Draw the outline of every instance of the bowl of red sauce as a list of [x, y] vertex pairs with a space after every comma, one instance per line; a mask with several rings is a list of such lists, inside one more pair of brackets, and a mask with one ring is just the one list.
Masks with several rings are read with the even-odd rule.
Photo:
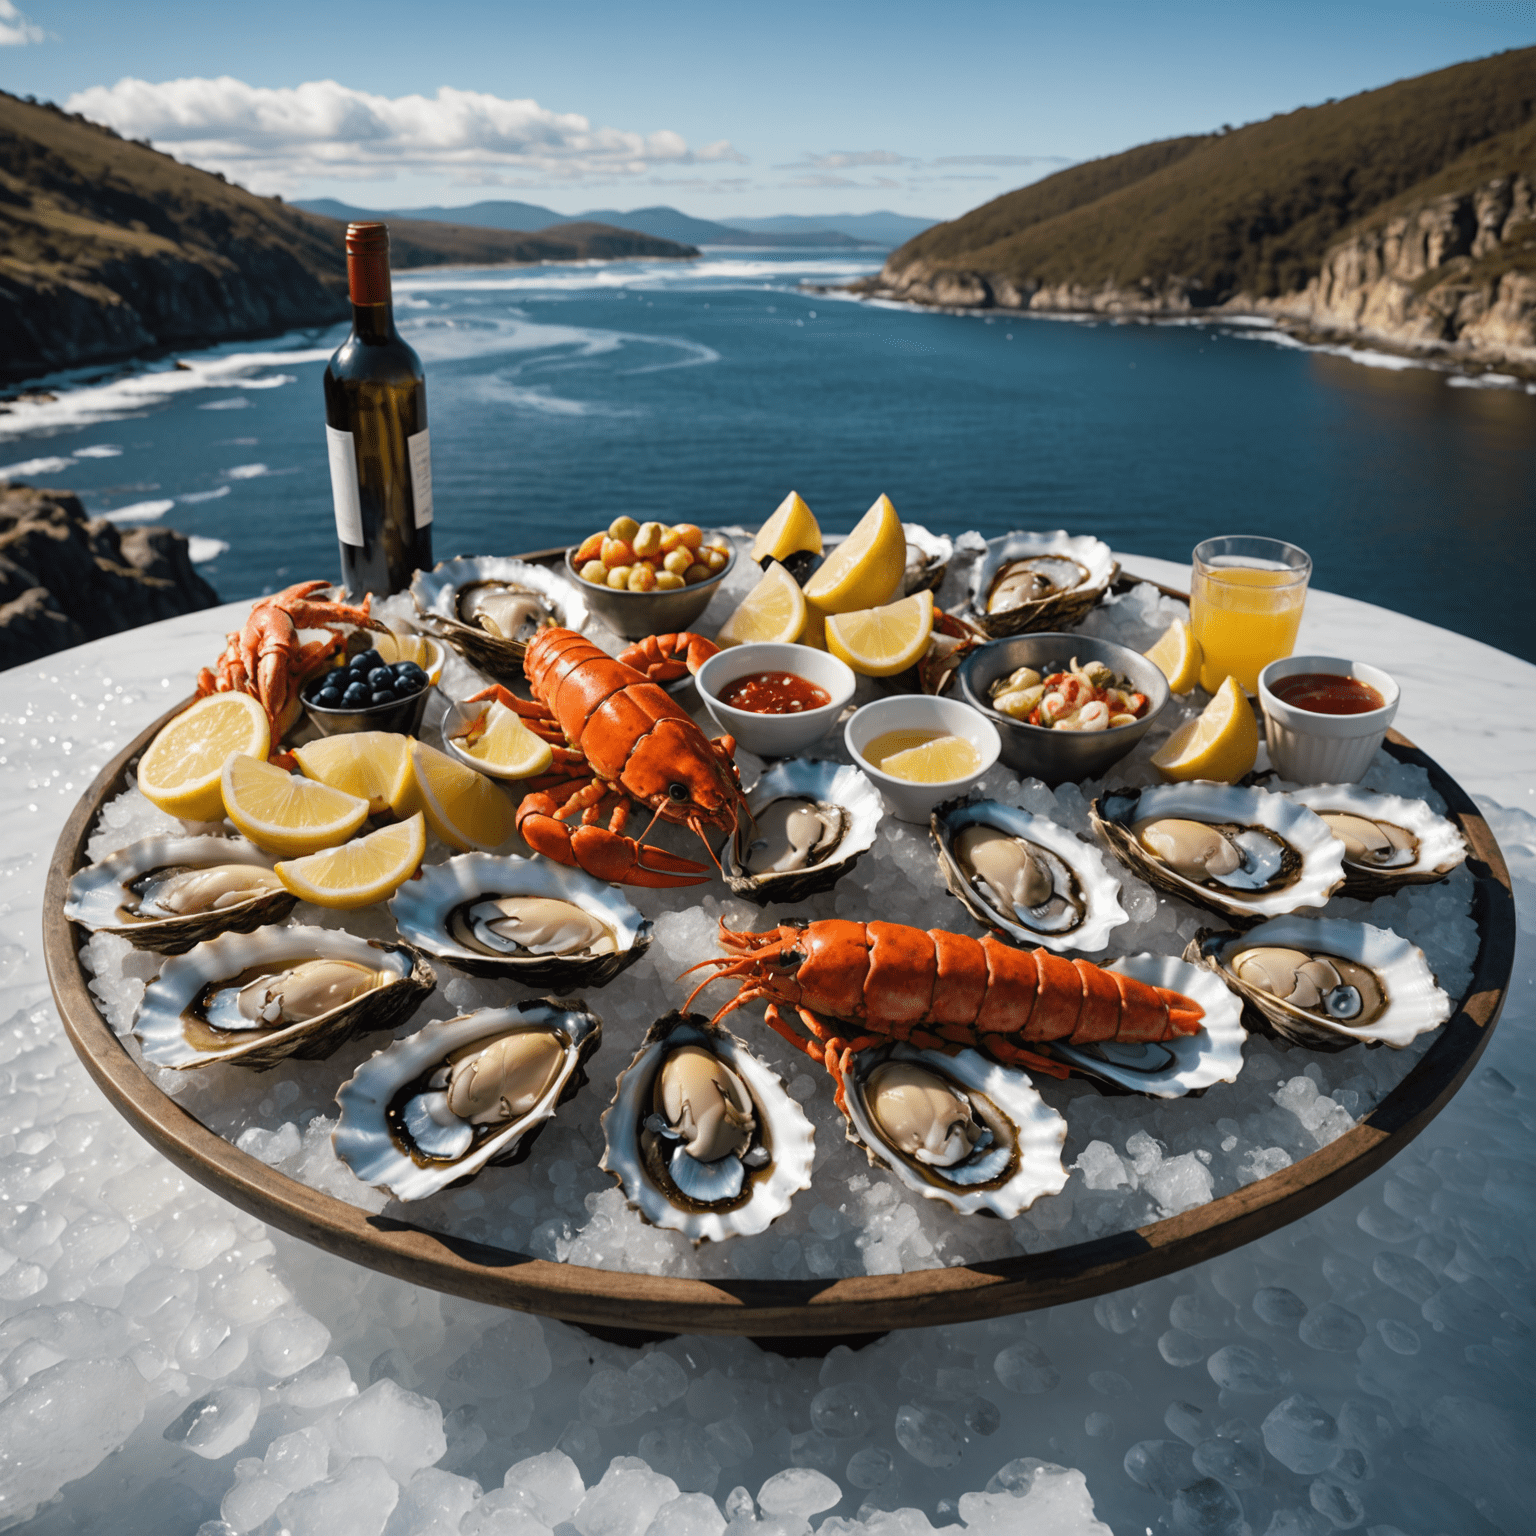
[[699, 695], [719, 729], [733, 736], [741, 747], [761, 757], [788, 757], [815, 744], [831, 729], [853, 696], [858, 678], [848, 666], [828, 653], [810, 647], [783, 643], [751, 643], [727, 648], [705, 662], [695, 677]]
[[1294, 656], [1270, 663], [1259, 675], [1259, 699], [1265, 719], [1270, 762], [1283, 779], [1300, 783], [1354, 783], [1364, 775], [1394, 718], [1399, 702], [1399, 687], [1387, 673], [1369, 664], [1324, 656]]

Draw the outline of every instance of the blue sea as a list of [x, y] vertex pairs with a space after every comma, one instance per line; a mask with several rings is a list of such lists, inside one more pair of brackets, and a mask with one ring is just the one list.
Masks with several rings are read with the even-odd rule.
[[[1270, 328], [1229, 324], [1147, 324], [928, 313], [815, 290], [874, 271], [878, 257], [729, 250], [688, 263], [628, 263], [403, 273], [396, 278], [397, 319], [426, 364], [436, 500], [435, 553], [506, 553], [567, 542], [621, 514], [710, 524], [759, 522], [794, 487], [829, 530], [844, 530], [884, 491], [905, 518], [941, 531], [1065, 528], [1096, 533], [1119, 548], [1183, 561], [1203, 536], [1250, 531], [1288, 538], [1313, 554], [1317, 585], [1425, 618], [1536, 661], [1529, 546], [1536, 523], [1536, 394], [1515, 379], [1471, 378], [1377, 354], [1307, 350]], [[19, 402], [0, 416], [0, 476], [77, 489], [89, 509], [124, 523], [161, 520], [194, 537], [194, 558], [226, 599], [337, 571], [320, 376], [345, 327], [45, 382], [55, 400]]]

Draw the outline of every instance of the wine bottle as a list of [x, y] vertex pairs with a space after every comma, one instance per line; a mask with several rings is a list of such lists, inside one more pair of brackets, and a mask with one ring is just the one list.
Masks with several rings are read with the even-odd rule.
[[398, 335], [393, 318], [387, 225], [377, 222], [349, 223], [345, 242], [353, 322], [351, 333], [330, 360], [324, 378], [327, 440], [343, 585], [351, 598], [367, 593], [384, 596], [408, 586], [414, 569], [430, 569], [433, 505], [424, 377], [418, 354]]

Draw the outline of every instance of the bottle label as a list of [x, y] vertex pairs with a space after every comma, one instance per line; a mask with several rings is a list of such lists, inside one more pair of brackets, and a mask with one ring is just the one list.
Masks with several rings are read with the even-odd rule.
[[415, 526], [421, 528], [430, 525], [433, 519], [433, 500], [430, 455], [429, 430], [424, 429], [406, 439], [412, 480]]
[[326, 426], [330, 470], [337, 535], [341, 544], [358, 548], [364, 547], [358, 475], [353, 433]]

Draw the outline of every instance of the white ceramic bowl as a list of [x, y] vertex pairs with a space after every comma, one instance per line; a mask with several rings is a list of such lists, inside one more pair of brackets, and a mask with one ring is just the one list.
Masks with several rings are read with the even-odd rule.
[[[878, 788], [888, 811], [902, 821], [927, 825], [933, 807], [945, 800], [961, 796], [995, 764], [1002, 746], [996, 727], [978, 710], [958, 700], [924, 695], [897, 695], [875, 701], [857, 710], [845, 727], [845, 741], [855, 762]], [[877, 737], [891, 730], [933, 730], [966, 738], [978, 753], [979, 767], [969, 776], [941, 783], [916, 783], [888, 776], [864, 757], [864, 749]]]
[[[1369, 664], [1322, 656], [1294, 656], [1271, 662], [1259, 674], [1259, 691], [1271, 764], [1284, 780], [1306, 784], [1337, 784], [1358, 782], [1369, 766], [1395, 716], [1399, 700], [1399, 687], [1387, 673]], [[1354, 677], [1376, 689], [1386, 702], [1382, 708], [1359, 714], [1337, 715], [1313, 712], [1285, 702], [1271, 691], [1274, 683], [1284, 678], [1307, 673], [1322, 673]]]
[[[846, 664], [824, 651], [791, 643], [751, 643], [725, 648], [702, 665], [694, 679], [706, 709], [720, 730], [733, 736], [739, 746], [763, 758], [787, 758], [815, 744], [832, 728], [854, 694], [858, 678]], [[775, 715], [741, 710], [722, 703], [717, 695], [731, 683], [746, 675], [766, 671], [783, 671], [795, 674], [826, 691], [830, 697], [828, 705], [791, 714]]]

